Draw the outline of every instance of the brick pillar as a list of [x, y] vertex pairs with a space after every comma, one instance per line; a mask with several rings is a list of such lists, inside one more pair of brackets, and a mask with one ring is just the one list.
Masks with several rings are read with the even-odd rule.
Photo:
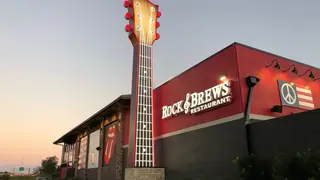
[[118, 120], [118, 121], [116, 124], [118, 129], [117, 130], [117, 138], [116, 143], [117, 141], [116, 148], [116, 180], [122, 180], [123, 178], [123, 131], [124, 113], [122, 109], [119, 113]]
[[98, 180], [101, 180], [102, 178], [102, 169], [103, 165], [104, 149], [104, 139], [105, 141], [104, 136], [105, 136], [104, 123], [104, 118], [101, 123], [100, 130], [100, 141], [99, 146], [100, 148], [99, 153], [99, 157], [98, 172]]

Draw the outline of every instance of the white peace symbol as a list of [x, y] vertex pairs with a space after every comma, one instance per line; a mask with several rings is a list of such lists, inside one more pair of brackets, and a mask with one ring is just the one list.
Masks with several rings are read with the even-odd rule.
[[[286, 83], [282, 85], [281, 90], [281, 94], [284, 99], [287, 103], [291, 105], [295, 103], [297, 99], [296, 94], [293, 88], [290, 84]], [[284, 89], [288, 90], [287, 91], [286, 93], [288, 94], [284, 94]], [[291, 90], [292, 94], [290, 92]]]

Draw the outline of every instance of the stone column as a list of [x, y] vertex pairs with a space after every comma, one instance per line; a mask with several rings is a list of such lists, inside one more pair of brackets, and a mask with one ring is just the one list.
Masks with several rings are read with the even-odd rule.
[[103, 165], [104, 149], [104, 139], [105, 141], [104, 136], [105, 136], [104, 123], [105, 120], [104, 119], [101, 121], [100, 130], [100, 140], [99, 147], [100, 147], [99, 151], [99, 155], [98, 159], [99, 157], [98, 172], [98, 180], [101, 180], [102, 178], [102, 169]]
[[121, 109], [118, 116], [118, 121], [116, 124], [118, 133], [117, 131], [117, 133], [116, 156], [116, 180], [122, 180], [123, 178], [123, 129], [124, 115], [124, 111], [125, 110]]

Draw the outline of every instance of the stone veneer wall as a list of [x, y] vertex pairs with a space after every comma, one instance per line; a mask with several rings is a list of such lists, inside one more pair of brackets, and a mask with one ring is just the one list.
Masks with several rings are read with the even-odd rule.
[[124, 113], [122, 110], [119, 119], [119, 121], [117, 123], [118, 130], [117, 134], [118, 134], [116, 142], [117, 142], [116, 147], [116, 180], [122, 180], [123, 178], [123, 127], [124, 117]]
[[163, 168], [126, 168], [125, 171], [125, 180], [165, 180], [165, 169]]

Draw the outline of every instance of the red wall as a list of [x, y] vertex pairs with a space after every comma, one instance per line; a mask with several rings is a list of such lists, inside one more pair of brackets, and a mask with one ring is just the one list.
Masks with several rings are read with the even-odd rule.
[[[251, 75], [259, 77], [261, 81], [254, 89], [251, 109], [251, 113], [261, 115], [276, 117], [301, 112], [306, 110], [288, 107], [283, 107], [283, 114], [273, 113], [269, 110], [275, 105], [281, 105], [280, 96], [277, 81], [279, 79], [292, 82], [309, 87], [312, 91], [315, 107], [320, 108], [320, 81], [314, 81], [306, 76], [300, 77], [294, 74], [290, 71], [286, 72], [281, 72], [292, 64], [296, 64], [295, 65], [300, 74], [304, 73], [307, 69], [311, 69], [316, 78], [320, 76], [320, 71], [316, 69], [275, 56], [243, 45], [235, 43], [222, 50], [214, 55], [164, 84], [154, 90], [154, 117], [155, 137], [165, 134], [197, 125], [207, 122], [234, 115], [243, 112], [245, 107], [248, 88], [244, 78]], [[185, 99], [186, 93], [200, 92], [212, 87], [221, 83], [219, 77], [226, 72], [228, 77], [232, 82], [232, 104], [195, 115], [186, 115], [183, 113], [177, 116], [166, 119], [162, 119], [162, 106], [169, 105]], [[125, 113], [124, 134], [124, 144], [128, 144], [129, 124], [129, 112]], [[265, 65], [270, 63], [273, 59], [277, 59], [281, 67], [281, 71], [272, 67], [266, 68]]]
[[[207, 60], [190, 69], [154, 90], [154, 113], [155, 135], [156, 137], [160, 135], [179, 130], [200, 124], [236, 114], [242, 112], [242, 107], [238, 79], [238, 71], [236, 59], [235, 46], [229, 46]], [[162, 119], [162, 106], [169, 105], [179, 101], [184, 100], [187, 93], [200, 92], [212, 87], [221, 83], [219, 78], [223, 73], [227, 73], [229, 79], [232, 80], [232, 92], [233, 100], [232, 104], [202, 113], [195, 115], [187, 115], [183, 113], [177, 116], [166, 119]]]
[[[300, 77], [290, 71], [282, 72], [282, 71], [287, 69], [290, 65], [294, 64], [297, 69], [299, 74], [303, 74], [306, 70], [310, 68], [313, 73], [316, 77], [320, 77], [320, 71], [314, 68], [298, 63], [288, 60], [251, 48], [242, 45], [236, 44], [237, 58], [238, 59], [239, 73], [243, 106], [244, 108], [245, 106], [247, 94], [248, 89], [245, 81], [245, 77], [252, 75], [259, 77], [261, 81], [259, 83], [253, 90], [253, 96], [251, 109], [251, 113], [268, 116], [273, 116], [275, 117], [288, 115], [288, 114], [301, 112], [306, 110], [289, 107], [283, 107], [283, 114], [270, 112], [270, 109], [275, 105], [281, 105], [280, 95], [277, 82], [278, 79], [296, 83], [304, 86], [308, 86], [312, 92], [314, 102], [315, 106], [319, 108], [320, 104], [320, 81], [314, 81], [309, 78], [307, 72], [306, 76]], [[281, 70], [272, 67], [266, 68], [265, 66], [271, 63], [272, 59], [277, 59], [281, 67]]]

